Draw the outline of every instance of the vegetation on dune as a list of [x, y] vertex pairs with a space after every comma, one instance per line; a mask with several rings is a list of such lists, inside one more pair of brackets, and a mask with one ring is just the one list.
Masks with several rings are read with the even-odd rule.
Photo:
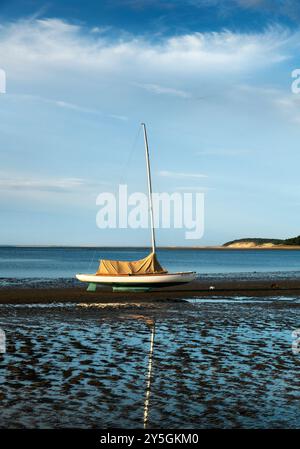
[[299, 236], [287, 239], [284, 240], [284, 244], [289, 245], [300, 245], [300, 234]]
[[300, 234], [299, 236], [291, 238], [285, 239], [279, 239], [259, 238], [245, 238], [233, 240], [225, 243], [223, 246], [228, 246], [237, 243], [247, 243], [252, 242], [256, 244], [257, 245], [261, 245], [270, 243], [276, 245], [292, 245], [290, 246], [300, 245]]

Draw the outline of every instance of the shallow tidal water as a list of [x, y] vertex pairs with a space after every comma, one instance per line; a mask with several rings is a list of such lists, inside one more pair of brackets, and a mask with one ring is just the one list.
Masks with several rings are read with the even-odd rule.
[[144, 424], [150, 428], [300, 428], [300, 355], [292, 351], [292, 331], [300, 327], [300, 298], [217, 298], [172, 303], [112, 305], [67, 304], [22, 306], [0, 306], [0, 327], [6, 332], [7, 352], [0, 355], [1, 408], [0, 428], [57, 428], [61, 427], [102, 428], [110, 427], [143, 428]]

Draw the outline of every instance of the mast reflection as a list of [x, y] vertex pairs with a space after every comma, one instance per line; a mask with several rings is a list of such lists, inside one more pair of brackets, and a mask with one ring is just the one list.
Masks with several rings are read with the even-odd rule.
[[149, 419], [150, 398], [151, 392], [151, 387], [153, 367], [154, 348], [155, 336], [155, 321], [151, 318], [147, 317], [143, 315], [131, 315], [130, 318], [139, 319], [145, 322], [147, 326], [150, 330], [150, 344], [148, 356], [148, 363], [146, 379], [146, 385], [144, 405], [144, 415], [143, 420], [144, 428], [147, 428]]

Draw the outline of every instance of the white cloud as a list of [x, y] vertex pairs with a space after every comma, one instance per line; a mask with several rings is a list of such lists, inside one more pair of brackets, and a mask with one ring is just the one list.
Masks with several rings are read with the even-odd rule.
[[[110, 42], [106, 36], [98, 32], [84, 33], [84, 28], [58, 19], [39, 19], [37, 20], [23, 20], [3, 25], [0, 31], [0, 59], [12, 76], [17, 78], [26, 74], [36, 77], [39, 70], [43, 70], [46, 77], [46, 71], [58, 68], [67, 68], [79, 71], [94, 71], [100, 73], [122, 73], [123, 78], [129, 75], [147, 75], [149, 79], [159, 75], [176, 74], [177, 78], [191, 74], [195, 76], [205, 73], [213, 74], [221, 69], [223, 73], [239, 73], [280, 62], [289, 57], [290, 50], [299, 40], [299, 32], [290, 32], [278, 27], [271, 28], [262, 33], [254, 33], [244, 34], [227, 31], [216, 33], [195, 33], [165, 38], [158, 42], [154, 42], [141, 37], [125, 37]], [[147, 83], [152, 86], [160, 86], [156, 83]], [[174, 89], [171, 85], [164, 89]]]
[[127, 121], [128, 119], [128, 117], [123, 115], [109, 114], [109, 118], [110, 117], [117, 120], [123, 121]]
[[182, 179], [193, 179], [206, 178], [207, 176], [208, 175], [197, 173], [189, 173], [181, 172], [163, 171], [159, 171], [158, 174], [160, 176], [169, 178]]
[[182, 98], [189, 98], [192, 96], [189, 92], [182, 90], [172, 88], [163, 86], [156, 84], [142, 84], [136, 83], [137, 86], [155, 94], [161, 95], [169, 95], [176, 96]]
[[286, 118], [291, 123], [300, 123], [300, 95], [294, 94], [290, 91], [272, 87], [242, 85], [237, 87], [236, 92], [237, 90], [238, 95], [242, 94], [247, 98], [252, 98], [259, 99], [260, 103], [268, 106], [266, 109], [270, 111], [277, 111], [281, 116]]
[[25, 175], [18, 172], [7, 174], [0, 172], [0, 203], [17, 209], [19, 204], [25, 205], [30, 204], [30, 208], [38, 207], [38, 210], [50, 210], [54, 207], [56, 211], [60, 209], [65, 213], [69, 210], [73, 208], [83, 211], [87, 210], [94, 211], [96, 198], [100, 191], [110, 189], [111, 183], [106, 181], [96, 182], [88, 179], [67, 177], [37, 176], [31, 174]]
[[81, 178], [63, 177], [51, 177], [47, 176], [39, 177], [29, 174], [25, 176], [17, 172], [8, 174], [4, 172], [0, 172], [0, 191], [15, 191], [58, 192], [77, 192], [97, 189], [101, 186], [108, 186], [111, 184], [105, 181], [97, 182]]
[[104, 26], [102, 27], [94, 27], [91, 29], [91, 33], [95, 33], [102, 34], [107, 32], [111, 30], [111, 26]]
[[66, 101], [47, 98], [36, 95], [20, 94], [16, 95], [12, 94], [8, 94], [7, 97], [16, 100], [32, 101], [36, 101], [45, 103], [56, 106], [60, 108], [82, 113], [87, 114], [93, 114], [102, 117], [106, 116], [112, 118], [116, 120], [127, 121], [129, 117], [122, 115], [105, 113], [100, 110], [95, 109], [86, 107], [78, 104], [67, 102]]
[[58, 107], [65, 108], [81, 112], [94, 113], [98, 113], [100, 112], [92, 109], [86, 108], [85, 108], [76, 104], [67, 102], [60, 100], [54, 101], [48, 100], [57, 105]]
[[183, 192], [205, 192], [213, 190], [215, 190], [215, 189], [211, 187], [197, 186], [178, 186], [173, 190]]
[[64, 212], [73, 207], [83, 210], [94, 210], [96, 198], [100, 191], [110, 189], [111, 183], [106, 181], [96, 182], [91, 180], [80, 178], [43, 176], [39, 177], [32, 175], [24, 175], [20, 173], [14, 173], [7, 175], [0, 173], [0, 204], [8, 204], [16, 206], [20, 201], [23, 205], [30, 204], [34, 207], [42, 208], [55, 207], [56, 210], [61, 207]]
[[[59, 19], [32, 19], [2, 24], [0, 31], [0, 59], [2, 68], [6, 69], [9, 86], [7, 94], [11, 94], [11, 86], [17, 87], [16, 92], [29, 92], [70, 111], [92, 114], [125, 122], [133, 114], [136, 121], [137, 110], [151, 106], [161, 94], [171, 102], [173, 98], [189, 99], [196, 101], [206, 93], [207, 104], [216, 103], [225, 96], [229, 86], [237, 85], [262, 68], [270, 67], [287, 59], [298, 48], [300, 40], [300, 32], [291, 32], [279, 27], [270, 28], [261, 33], [236, 33], [228, 31], [212, 33], [194, 33], [178, 36], [161, 38], [158, 42], [140, 36], [120, 35], [119, 39], [109, 39], [106, 33], [72, 24]], [[141, 101], [143, 94], [141, 90], [154, 94], [147, 104]]]
[[[36, 201], [39, 207], [48, 207], [48, 203], [53, 204], [53, 211], [59, 202], [66, 212], [72, 200], [80, 218], [84, 207], [95, 207], [94, 194], [99, 192], [99, 188], [83, 178], [87, 173], [96, 180], [109, 178], [114, 186], [123, 161], [127, 160], [127, 150], [133, 138], [135, 124], [145, 120], [149, 125], [150, 147], [157, 151], [156, 167], [171, 169], [160, 171], [160, 180], [165, 184], [189, 186], [186, 190], [206, 184], [205, 175], [196, 172], [201, 169], [200, 159], [195, 154], [197, 150], [217, 154], [233, 154], [232, 148], [243, 149], [246, 141], [250, 148], [261, 148], [258, 167], [254, 169], [249, 179], [249, 170], [255, 164], [239, 164], [232, 157], [224, 172], [224, 158], [213, 166], [214, 178], [221, 171], [225, 177], [218, 180], [218, 194], [221, 202], [230, 182], [234, 183], [234, 190], [240, 178], [244, 180], [246, 190], [252, 191], [254, 182], [259, 184], [263, 164], [273, 168], [264, 172], [262, 185], [267, 184], [264, 174], [275, 177], [287, 154], [281, 155], [281, 141], [294, 157], [295, 163], [290, 165], [285, 177], [297, 179], [297, 140], [299, 125], [298, 100], [289, 91], [290, 72], [299, 53], [300, 32], [274, 27], [263, 32], [243, 33], [226, 31], [215, 33], [194, 33], [172, 37], [149, 38], [138, 36], [120, 35], [118, 39], [108, 37], [118, 32], [107, 33], [68, 23], [58, 19], [34, 19], [2, 24], [0, 31], [0, 65], [7, 73], [7, 94], [1, 97], [0, 111], [1, 145], [3, 155], [1, 159], [0, 188], [1, 201], [14, 205], [14, 199]], [[283, 85], [282, 89], [267, 86], [274, 82]], [[22, 99], [31, 95], [32, 101], [27, 104]], [[27, 175], [34, 167], [38, 170], [36, 175]], [[17, 175], [10, 176], [9, 169], [18, 171]], [[238, 85], [251, 82], [254, 87]], [[205, 94], [207, 102], [198, 102]], [[294, 120], [293, 134], [290, 124]], [[209, 165], [202, 171], [207, 172]], [[35, 103], [44, 101], [44, 105]]]
[[288, 95], [281, 92], [282, 93], [279, 92], [275, 98], [274, 100], [274, 104], [282, 111], [282, 113], [288, 116], [291, 122], [298, 123], [300, 123], [300, 95], [290, 94]]
[[72, 190], [77, 189], [84, 186], [85, 184], [84, 180], [77, 178], [68, 178], [46, 179], [41, 179], [29, 177], [28, 178], [20, 177], [5, 177], [0, 180], [0, 190], [21, 190], [44, 191], [68, 191]]
[[[45, 101], [47, 101], [53, 103], [59, 107], [68, 109], [83, 113], [92, 114], [103, 116], [104, 114], [99, 110], [85, 107], [80, 105], [59, 100], [52, 101], [52, 100], [45, 99]], [[128, 117], [123, 115], [113, 114], [107, 114], [107, 116], [116, 120], [124, 121], [128, 121]]]
[[252, 152], [249, 150], [242, 150], [228, 149], [215, 149], [209, 150], [205, 150], [197, 152], [197, 155], [204, 156], [237, 156], [242, 155], [249, 154]]

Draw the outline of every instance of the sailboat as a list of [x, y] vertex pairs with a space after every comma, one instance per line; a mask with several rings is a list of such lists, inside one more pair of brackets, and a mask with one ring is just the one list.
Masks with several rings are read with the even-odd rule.
[[113, 287], [113, 290], [148, 290], [152, 288], [171, 286], [187, 283], [195, 279], [197, 272], [169, 272], [160, 265], [156, 255], [156, 248], [154, 222], [152, 194], [152, 189], [150, 165], [149, 151], [146, 125], [142, 123], [144, 137], [148, 187], [149, 207], [151, 229], [152, 251], [147, 257], [136, 261], [132, 261], [100, 260], [99, 268], [95, 274], [76, 274], [76, 279], [90, 284], [90, 291], [99, 284]]

